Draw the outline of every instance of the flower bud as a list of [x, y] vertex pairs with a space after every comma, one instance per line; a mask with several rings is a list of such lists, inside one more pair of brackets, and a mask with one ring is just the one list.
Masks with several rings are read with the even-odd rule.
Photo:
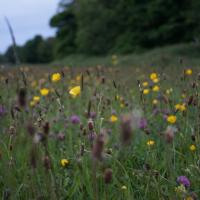
[[92, 120], [90, 119], [88, 122], [88, 128], [91, 132], [94, 128], [94, 124]]
[[109, 169], [109, 168], [105, 170], [104, 175], [104, 182], [107, 184], [111, 183], [112, 179], [112, 169]]

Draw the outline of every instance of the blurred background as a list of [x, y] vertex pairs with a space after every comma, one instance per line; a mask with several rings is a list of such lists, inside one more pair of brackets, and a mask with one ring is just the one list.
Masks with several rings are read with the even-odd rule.
[[116, 54], [120, 55], [136, 53], [138, 54], [146, 52], [153, 49], [167, 46], [184, 44], [184, 48], [188, 45], [190, 46], [189, 51], [192, 51], [191, 45], [195, 48], [199, 47], [200, 31], [200, 0], [63, 0], [59, 1], [49, 0], [8, 0], [0, 2], [0, 62], [3, 63], [7, 62], [12, 63], [16, 61], [10, 33], [9, 32], [4, 17], [8, 18], [13, 30], [16, 43], [16, 49], [17, 55], [22, 63], [48, 63], [58, 59], [62, 59], [70, 55], [79, 55], [100, 56]]

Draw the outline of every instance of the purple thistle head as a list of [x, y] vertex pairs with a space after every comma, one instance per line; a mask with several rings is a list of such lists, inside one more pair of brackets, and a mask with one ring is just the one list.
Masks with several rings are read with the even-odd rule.
[[147, 128], [147, 124], [148, 126], [147, 121], [145, 118], [141, 118], [139, 122], [139, 127], [140, 129], [144, 129]]
[[184, 185], [186, 188], [189, 187], [190, 187], [190, 183], [189, 179], [185, 176], [179, 176], [177, 179], [177, 183]]
[[96, 112], [90, 112], [90, 118], [95, 119], [96, 117]]
[[72, 115], [70, 119], [72, 124], [79, 124], [80, 122], [80, 118], [76, 115]]

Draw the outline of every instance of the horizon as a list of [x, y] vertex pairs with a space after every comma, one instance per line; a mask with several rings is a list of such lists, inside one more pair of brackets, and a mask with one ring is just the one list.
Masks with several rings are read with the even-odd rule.
[[[12, 44], [11, 37], [9, 33], [8, 28], [5, 22], [5, 17], [7, 17], [13, 29], [17, 45], [23, 45], [27, 40], [32, 39], [36, 35], [40, 35], [44, 38], [51, 37], [55, 35], [55, 29], [51, 28], [49, 24], [50, 18], [55, 14], [58, 7], [59, 1], [49, 0], [50, 1], [29, 0], [28, 2], [25, 0], [9, 0], [5, 2], [0, 2], [0, 53], [4, 53], [8, 47]], [[24, 15], [26, 18], [27, 20], [24, 19]], [[23, 13], [21, 12], [23, 7]]]

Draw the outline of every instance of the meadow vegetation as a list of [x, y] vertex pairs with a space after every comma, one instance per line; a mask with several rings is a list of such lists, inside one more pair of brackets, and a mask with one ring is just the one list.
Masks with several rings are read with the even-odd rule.
[[[0, 190], [2, 199], [74, 199], [109, 200], [113, 199], [126, 200], [139, 199], [150, 200], [159, 199], [194, 200], [200, 197], [200, 130], [199, 93], [200, 71], [196, 61], [188, 65], [192, 57], [177, 58], [173, 61], [172, 57], [163, 58], [159, 56], [156, 50], [142, 56], [132, 56], [122, 57], [114, 55], [110, 58], [92, 59], [87, 62], [84, 58], [74, 67], [65, 65], [68, 61], [64, 60], [59, 63], [61, 67], [24, 66], [13, 68], [1, 68], [0, 75], [0, 172]], [[164, 55], [170, 50], [159, 50], [160, 54], [164, 51]], [[159, 63], [151, 62], [156, 60], [156, 54], [159, 58]], [[165, 59], [172, 59], [169, 63]]]

